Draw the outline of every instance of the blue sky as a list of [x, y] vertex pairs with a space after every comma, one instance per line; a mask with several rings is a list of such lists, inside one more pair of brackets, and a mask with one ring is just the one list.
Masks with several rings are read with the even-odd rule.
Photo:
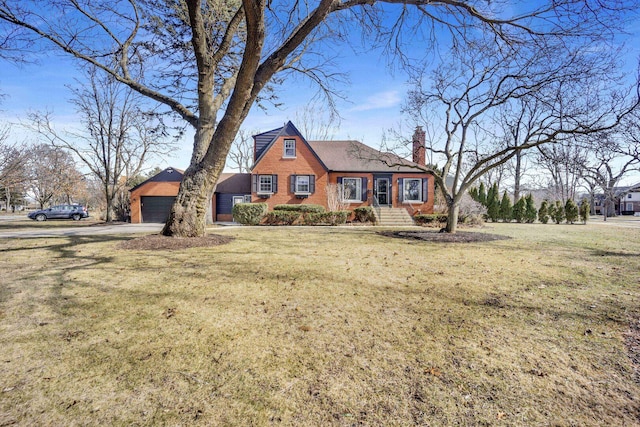
[[[401, 105], [408, 88], [406, 76], [398, 69], [392, 74], [386, 65], [388, 60], [378, 51], [357, 54], [347, 45], [338, 47], [340, 69], [348, 75], [350, 82], [336, 88], [346, 100], [337, 102], [342, 119], [333, 137], [337, 139], [357, 139], [373, 147], [379, 147], [384, 132], [393, 127], [398, 127], [402, 122]], [[0, 92], [6, 96], [0, 105], [0, 121], [16, 122], [24, 120], [28, 111], [52, 111], [57, 127], [71, 126], [77, 121], [72, 107], [68, 102], [71, 92], [64, 86], [75, 84], [74, 78], [76, 72], [71, 59], [55, 55], [43, 57], [40, 63], [20, 66], [4, 63], [0, 67]], [[296, 122], [296, 113], [312, 100], [316, 90], [307, 80], [296, 78], [279, 87], [278, 97], [283, 106], [279, 108], [271, 108], [266, 113], [257, 107], [253, 109], [243, 126], [245, 130], [263, 132], [280, 126], [289, 120]], [[156, 159], [149, 166], [186, 168], [191, 154], [192, 133], [188, 132], [172, 155], [164, 159]], [[640, 21], [629, 28], [633, 36], [628, 42], [627, 58], [630, 70], [635, 68], [640, 51], [640, 39], [636, 29], [640, 27]], [[18, 140], [35, 138], [14, 125], [13, 136]], [[413, 40], [418, 50], [421, 41]], [[413, 130], [404, 128], [404, 132], [410, 134]]]

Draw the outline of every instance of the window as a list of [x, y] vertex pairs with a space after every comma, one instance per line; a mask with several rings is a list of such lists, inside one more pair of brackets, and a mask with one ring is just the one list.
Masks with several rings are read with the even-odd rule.
[[633, 208], [633, 203], [626, 203], [626, 211], [631, 211], [635, 210]]
[[252, 180], [252, 193], [256, 193], [259, 195], [269, 195], [277, 192], [277, 175], [262, 175], [256, 174], [251, 176]]
[[251, 201], [251, 195], [244, 195], [244, 203], [251, 203], [252, 199]]
[[343, 198], [346, 201], [352, 201], [357, 202], [361, 201], [362, 191], [362, 182], [361, 178], [353, 178], [346, 177], [342, 178]]
[[272, 189], [273, 189], [272, 185], [273, 181], [272, 175], [260, 175], [259, 178], [258, 193], [273, 193]]
[[307, 196], [315, 192], [315, 175], [290, 175], [290, 192], [299, 195], [303, 195]]
[[296, 156], [296, 149], [295, 145], [296, 141], [292, 139], [285, 139], [284, 142], [284, 152], [283, 157], [288, 158], [295, 158]]
[[298, 175], [297, 177], [296, 175], [295, 186], [295, 193], [309, 193], [310, 191], [310, 180], [308, 175]]
[[402, 180], [403, 184], [403, 201], [410, 202], [414, 201], [418, 202], [422, 202], [422, 179], [406, 179], [406, 178]]

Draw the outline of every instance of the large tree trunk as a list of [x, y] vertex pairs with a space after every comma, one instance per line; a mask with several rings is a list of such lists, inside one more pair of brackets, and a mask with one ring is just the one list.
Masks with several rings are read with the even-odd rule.
[[447, 223], [444, 231], [448, 233], [456, 233], [459, 213], [459, 202], [453, 201], [449, 201], [448, 206], [448, 214]]

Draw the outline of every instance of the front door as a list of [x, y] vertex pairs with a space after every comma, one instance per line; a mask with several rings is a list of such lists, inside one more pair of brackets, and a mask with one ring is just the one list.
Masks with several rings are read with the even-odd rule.
[[376, 183], [376, 196], [378, 205], [389, 205], [389, 178], [377, 178]]

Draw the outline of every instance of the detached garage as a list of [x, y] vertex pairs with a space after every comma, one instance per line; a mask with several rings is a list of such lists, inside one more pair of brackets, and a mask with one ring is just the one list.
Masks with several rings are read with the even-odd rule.
[[164, 223], [169, 215], [170, 209], [174, 201], [179, 189], [180, 182], [183, 176], [183, 171], [170, 167], [141, 183], [130, 190], [131, 212], [131, 223]]

